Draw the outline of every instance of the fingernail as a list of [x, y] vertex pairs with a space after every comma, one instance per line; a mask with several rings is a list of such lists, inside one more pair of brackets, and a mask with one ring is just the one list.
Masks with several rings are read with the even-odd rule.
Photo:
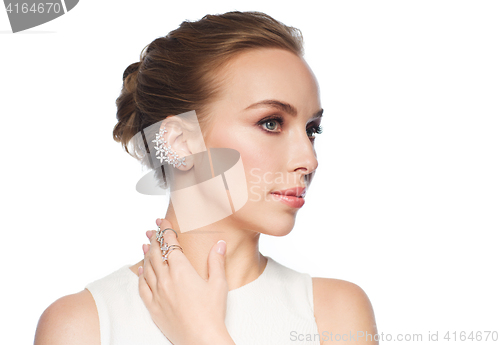
[[224, 255], [226, 251], [226, 242], [223, 240], [219, 240], [217, 243], [217, 248], [216, 250], [219, 254]]
[[138, 274], [141, 275], [142, 275], [143, 271], [143, 267], [141, 266], [139, 266], [138, 269]]
[[142, 246], [144, 254], [146, 254], [149, 250], [149, 246], [147, 244], [143, 244], [143, 248]]
[[156, 221], [157, 226], [160, 226], [161, 224], [161, 220], [163, 219], [157, 218]]

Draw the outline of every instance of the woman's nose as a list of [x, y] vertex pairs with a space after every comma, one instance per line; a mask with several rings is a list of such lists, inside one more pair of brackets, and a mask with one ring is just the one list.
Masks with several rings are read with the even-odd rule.
[[308, 137], [306, 132], [295, 136], [291, 138], [291, 142], [288, 146], [289, 150], [288, 152], [289, 162], [288, 171], [295, 171], [299, 169], [303, 170], [303, 174], [305, 175], [313, 173], [318, 167], [318, 162], [315, 149], [312, 140]]

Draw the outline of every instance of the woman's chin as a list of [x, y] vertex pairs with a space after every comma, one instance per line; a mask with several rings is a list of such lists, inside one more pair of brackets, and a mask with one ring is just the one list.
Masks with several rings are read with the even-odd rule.
[[295, 224], [295, 217], [289, 215], [282, 216], [276, 216], [271, 219], [265, 219], [260, 218], [259, 221], [261, 221], [260, 228], [263, 230], [259, 231], [263, 234], [279, 237], [286, 236], [292, 231]]

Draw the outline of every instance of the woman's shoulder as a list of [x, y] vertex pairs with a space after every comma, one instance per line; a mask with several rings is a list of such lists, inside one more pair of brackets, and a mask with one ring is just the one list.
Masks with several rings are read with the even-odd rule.
[[65, 296], [57, 300], [48, 307], [43, 313], [38, 323], [35, 338], [35, 345], [42, 345], [49, 344], [53, 345], [62, 344], [69, 344], [73, 345], [84, 344], [100, 344], [99, 322], [97, 309], [92, 296], [89, 291], [85, 289], [81, 292]]
[[359, 286], [351, 282], [339, 279], [330, 278], [312, 277], [313, 287], [314, 313], [320, 334], [324, 331], [331, 332], [335, 329], [336, 333], [347, 334], [361, 332], [374, 336], [377, 332], [373, 309], [370, 301], [364, 290]]
[[35, 345], [58, 344], [78, 345], [79, 344], [100, 344], [100, 328], [98, 306], [99, 302], [106, 303], [110, 297], [118, 295], [117, 292], [124, 294], [128, 293], [126, 287], [135, 282], [134, 277], [137, 277], [137, 267], [141, 265], [142, 261], [132, 266], [127, 265], [87, 285], [83, 291], [62, 297], [54, 302], [45, 310], [40, 318], [37, 328], [35, 338]]
[[330, 301], [342, 302], [346, 302], [346, 297], [349, 302], [357, 301], [360, 302], [369, 302], [367, 295], [361, 287], [354, 283], [344, 280], [332, 278], [312, 277], [314, 292], [317, 293], [318, 297], [323, 297]]

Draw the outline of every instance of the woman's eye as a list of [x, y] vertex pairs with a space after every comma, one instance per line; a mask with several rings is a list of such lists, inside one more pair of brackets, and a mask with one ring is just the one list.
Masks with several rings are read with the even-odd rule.
[[283, 120], [279, 118], [269, 118], [271, 119], [266, 119], [262, 121], [261, 121], [260, 125], [263, 126], [264, 126], [265, 130], [269, 132], [276, 132], [277, 127], [281, 127], [283, 124]]
[[270, 120], [265, 122], [266, 126], [267, 129], [271, 130], [275, 130], [277, 126], [277, 121], [275, 120]]
[[[316, 136], [316, 134], [321, 134], [323, 130], [322, 126], [320, 125], [316, 125], [318, 126], [313, 126], [307, 129], [308, 132], [308, 136], [314, 139]], [[309, 133], [310, 133], [312, 134], [309, 135]], [[310, 132], [311, 130], [312, 132], [312, 133]]]
[[[276, 129], [284, 127], [283, 126], [284, 121], [282, 118], [277, 117], [273, 118], [269, 118], [261, 120], [259, 123], [260, 126], [264, 126], [264, 130], [269, 133], [276, 134], [280, 133], [281, 132]], [[307, 134], [309, 138], [314, 139], [316, 135], [317, 134], [321, 134], [322, 132], [322, 126], [320, 125], [316, 125], [310, 127], [306, 129]]]

